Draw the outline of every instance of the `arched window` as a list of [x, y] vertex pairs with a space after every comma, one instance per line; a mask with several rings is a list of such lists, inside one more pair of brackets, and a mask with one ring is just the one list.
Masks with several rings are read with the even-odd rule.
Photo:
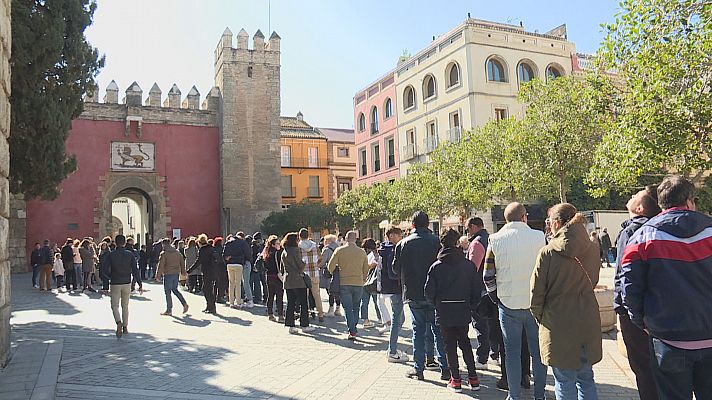
[[563, 75], [562, 71], [561, 70], [558, 66], [552, 64], [547, 67], [546, 72], [547, 79], [555, 79]]
[[392, 117], [393, 113], [392, 106], [392, 102], [391, 98], [387, 98], [387, 99], [384, 106], [384, 119], [388, 119], [388, 118]]
[[403, 98], [404, 109], [409, 109], [414, 107], [415, 105], [415, 92], [412, 86], [407, 86], [404, 91]]
[[373, 106], [371, 110], [370, 116], [371, 118], [371, 133], [373, 134], [378, 132], [379, 131], [378, 126], [378, 111], [376, 106]]
[[503, 63], [498, 60], [494, 58], [490, 58], [487, 62], [487, 76], [489, 81], [500, 82], [507, 82], [505, 70]]
[[533, 68], [529, 64], [525, 62], [521, 62], [517, 68], [518, 74], [519, 82], [522, 83], [528, 82], [535, 78], [535, 74]]
[[448, 79], [447, 84], [448, 88], [458, 85], [460, 82], [460, 72], [458, 64], [454, 63], [453, 63], [448, 67], [447, 74]]
[[364, 114], [362, 113], [360, 113], [358, 119], [358, 128], [359, 132], [364, 131], [366, 126], [366, 119]]
[[436, 92], [436, 85], [435, 78], [431, 75], [427, 75], [424, 80], [423, 84], [424, 100], [428, 99], [435, 96]]

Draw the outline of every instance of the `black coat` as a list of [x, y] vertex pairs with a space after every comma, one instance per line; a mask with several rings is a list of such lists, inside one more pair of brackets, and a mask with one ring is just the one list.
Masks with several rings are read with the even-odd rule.
[[199, 266], [204, 276], [209, 277], [214, 277], [216, 274], [216, 270], [214, 260], [213, 249], [213, 245], [207, 244], [199, 248], [198, 257], [193, 264], [188, 270], [187, 273], [189, 273]]
[[445, 327], [467, 326], [472, 320], [480, 300], [484, 284], [477, 277], [476, 269], [473, 263], [465, 257], [463, 251], [458, 248], [445, 248], [438, 256], [438, 260], [430, 268], [425, 286], [425, 297], [436, 306], [436, 323]]
[[112, 285], [129, 284], [132, 282], [132, 277], [138, 282], [140, 287], [142, 286], [141, 280], [136, 259], [134, 255], [129, 251], [122, 247], [118, 247], [106, 255], [106, 259], [105, 274], [110, 277], [110, 281]]
[[61, 258], [66, 269], [70, 267], [74, 268], [73, 267], [73, 254], [72, 245], [70, 244], [66, 244], [62, 247], [61, 252]]
[[438, 238], [427, 228], [419, 228], [413, 233], [401, 241], [396, 245], [393, 263], [393, 269], [395, 273], [399, 275], [403, 286], [403, 296], [405, 301], [425, 301], [424, 288], [428, 272], [432, 264], [436, 261], [440, 246]]
[[252, 262], [252, 250], [249, 244], [244, 239], [236, 238], [227, 242], [224, 246], [222, 255], [227, 264], [239, 264], [244, 266], [245, 262]]

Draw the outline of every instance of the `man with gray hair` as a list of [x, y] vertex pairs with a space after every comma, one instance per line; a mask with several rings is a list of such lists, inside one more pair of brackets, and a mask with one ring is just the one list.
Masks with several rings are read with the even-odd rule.
[[535, 384], [534, 399], [545, 399], [546, 368], [541, 361], [538, 339], [538, 326], [530, 310], [530, 281], [539, 251], [546, 244], [543, 232], [531, 229], [527, 224], [527, 211], [521, 203], [514, 202], [505, 207], [504, 216], [507, 223], [497, 233], [490, 235], [484, 266], [484, 280], [488, 293], [499, 309], [499, 318], [504, 340], [506, 368], [510, 399], [519, 400], [521, 396], [522, 367], [520, 361], [522, 349], [522, 331], [526, 332], [527, 340], [533, 360], [533, 371]]
[[339, 268], [340, 280], [340, 296], [344, 309], [349, 332], [348, 335], [348, 340], [355, 340], [357, 332], [356, 326], [358, 321], [360, 301], [363, 293], [364, 278], [368, 272], [369, 268], [366, 252], [355, 244], [359, 233], [355, 231], [349, 231], [346, 235], [346, 244], [336, 249], [330, 259], [328, 265], [328, 271], [333, 274], [337, 267]]

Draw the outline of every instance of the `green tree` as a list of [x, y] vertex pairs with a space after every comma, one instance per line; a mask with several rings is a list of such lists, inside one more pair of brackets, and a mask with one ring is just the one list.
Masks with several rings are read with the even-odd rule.
[[261, 228], [262, 232], [282, 236], [287, 233], [296, 231], [304, 227], [310, 228], [315, 231], [327, 230], [334, 231], [337, 227], [341, 230], [349, 230], [353, 225], [353, 220], [348, 216], [342, 216], [337, 213], [335, 203], [326, 204], [319, 202], [312, 202], [306, 199], [298, 203], [292, 205], [287, 209], [280, 212], [272, 212], [262, 223]]
[[11, 135], [9, 139], [11, 160], [10, 171], [10, 190], [14, 193], [23, 193], [28, 198], [54, 199], [59, 195], [58, 184], [77, 168], [75, 158], [66, 154], [65, 145], [72, 119], [78, 117], [83, 109], [82, 95], [95, 87], [95, 78], [99, 70], [104, 64], [104, 58], [85, 40], [84, 31], [91, 24], [96, 5], [95, 1], [85, 0], [12, 0], [12, 60]]
[[524, 169], [535, 174], [529, 184], [547, 188], [550, 184], [552, 175], [557, 186], [560, 202], [567, 202], [567, 191], [572, 181], [586, 174], [593, 162], [593, 151], [611, 124], [612, 116], [612, 84], [604, 75], [588, 75], [583, 78], [569, 75], [546, 81], [536, 79], [523, 85], [518, 98], [526, 105], [526, 113], [521, 125], [521, 134], [514, 144], [519, 150], [518, 157], [525, 162]]
[[620, 2], [621, 11], [613, 23], [603, 26], [608, 31], [601, 50], [605, 67], [615, 69], [620, 78], [617, 96], [621, 104], [617, 109], [617, 121], [596, 151], [594, 164], [586, 180], [594, 187], [593, 193], [601, 196], [609, 186], [633, 187], [640, 176], [648, 175], [661, 168], [686, 175], [699, 184], [703, 178], [703, 171], [712, 168], [710, 153], [712, 122], [712, 4], [709, 0], [624, 0]]

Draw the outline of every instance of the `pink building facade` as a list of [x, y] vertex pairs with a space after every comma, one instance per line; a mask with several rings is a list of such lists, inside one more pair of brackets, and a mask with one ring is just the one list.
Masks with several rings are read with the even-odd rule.
[[372, 84], [357, 93], [354, 97], [355, 145], [357, 156], [357, 170], [356, 185], [370, 185], [374, 183], [392, 181], [399, 177], [398, 138], [397, 130], [396, 101], [397, 101], [395, 88], [394, 73], [391, 71]]

